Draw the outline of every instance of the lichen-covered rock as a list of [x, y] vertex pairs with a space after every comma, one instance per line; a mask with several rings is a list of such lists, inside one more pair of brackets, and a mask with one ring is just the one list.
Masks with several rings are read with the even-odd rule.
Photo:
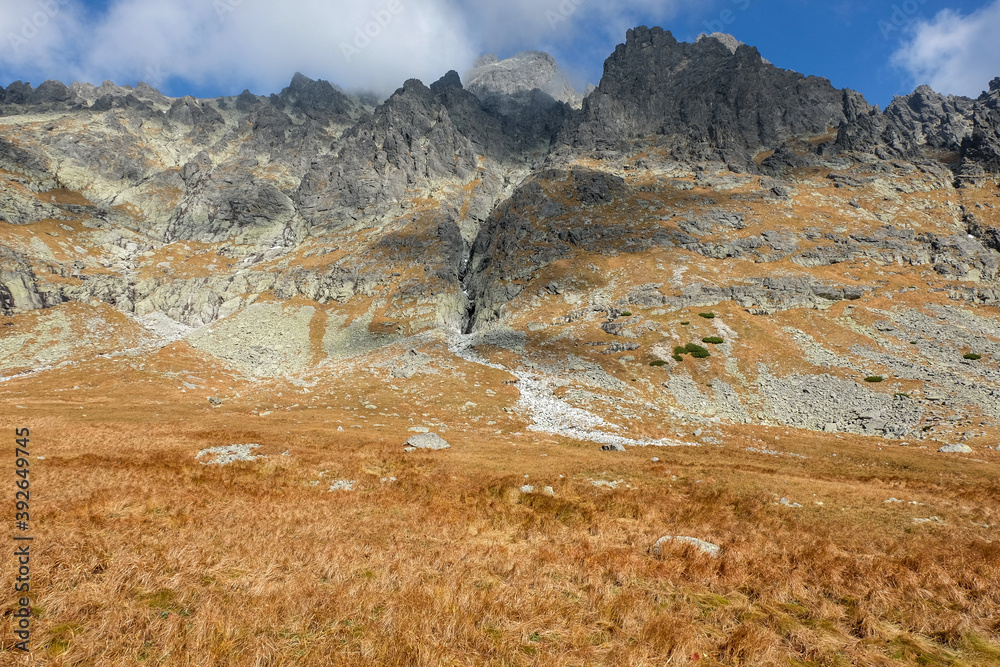
[[404, 444], [404, 447], [417, 449], [430, 450], [441, 450], [450, 448], [450, 444], [436, 433], [421, 433], [410, 437]]

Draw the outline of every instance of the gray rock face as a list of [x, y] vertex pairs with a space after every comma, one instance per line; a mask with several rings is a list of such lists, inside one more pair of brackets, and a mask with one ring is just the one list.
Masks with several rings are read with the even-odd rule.
[[983, 174], [1000, 174], [1000, 85], [995, 78], [991, 83], [990, 90], [982, 95], [978, 100], [974, 111], [972, 133], [962, 144], [962, 163], [960, 173], [960, 183], [966, 183], [970, 185], [983, 185], [985, 181]]
[[[429, 187], [438, 179], [470, 180], [475, 174], [478, 164], [477, 155], [501, 147], [492, 145], [491, 138], [503, 136], [498, 121], [487, 116], [473, 96], [460, 88], [441, 86], [436, 92], [416, 80], [410, 80], [369, 118], [348, 130], [340, 141], [338, 153], [318, 159], [305, 175], [294, 198], [303, 216], [315, 226], [327, 230], [364, 217], [379, 218], [400, 205], [408, 188]], [[471, 137], [462, 130], [470, 130]]]
[[0, 246], [0, 313], [8, 316], [15, 313], [39, 309], [51, 304], [47, 304], [38, 290], [30, 263], [22, 256], [8, 248]]
[[434, 450], [441, 450], [450, 448], [450, 444], [442, 438], [437, 433], [425, 433], [412, 436], [407, 440], [404, 446], [417, 449]]
[[720, 39], [705, 39], [694, 44], [679, 43], [670, 33], [659, 28], [640, 27], [628, 31], [627, 38], [605, 63], [605, 73], [598, 88], [584, 101], [583, 118], [574, 140], [579, 147], [615, 147], [622, 141], [656, 134], [667, 138], [675, 149], [696, 155], [705, 149], [722, 155], [729, 163], [749, 167], [751, 152], [763, 147], [775, 147], [792, 138], [821, 135], [847, 121], [845, 92], [836, 89], [826, 80], [779, 69], [765, 62], [755, 48], [743, 45], [733, 51]]
[[935, 92], [927, 86], [920, 86], [910, 95], [895, 98], [885, 112], [885, 116], [908, 133], [916, 145], [924, 145], [934, 148], [956, 150], [972, 133], [972, 124], [971, 112], [975, 102], [969, 98], [942, 95]]
[[492, 54], [481, 57], [475, 64], [472, 70], [466, 74], [467, 89], [483, 101], [500, 96], [510, 96], [538, 89], [555, 99], [576, 108], [580, 108], [583, 98], [575, 89], [566, 74], [549, 54], [537, 51], [525, 51], [505, 60], [500, 61]]
[[[282, 90], [280, 94], [272, 95], [270, 99], [271, 104], [277, 108], [301, 115], [314, 121], [352, 123], [360, 105], [330, 83], [323, 80], [313, 80], [296, 72], [289, 86]], [[241, 103], [246, 109], [255, 101], [243, 94], [237, 102], [238, 108]]]
[[987, 175], [1000, 174], [1000, 90], [991, 84], [991, 89], [976, 100], [962, 97], [940, 95], [926, 86], [919, 86], [913, 94], [895, 98], [883, 115], [873, 108], [859, 108], [848, 114], [847, 122], [841, 125], [835, 145], [838, 150], [870, 153], [882, 159], [911, 159], [926, 156], [957, 163], [957, 185], [983, 186]]
[[942, 453], [973, 453], [973, 449], [967, 445], [961, 444], [952, 444], [941, 447], [938, 451]]

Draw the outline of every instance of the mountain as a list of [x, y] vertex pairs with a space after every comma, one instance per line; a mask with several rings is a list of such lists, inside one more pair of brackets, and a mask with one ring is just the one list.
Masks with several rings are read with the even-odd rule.
[[530, 92], [536, 89], [548, 94], [554, 99], [567, 104], [574, 108], [580, 108], [583, 99], [580, 93], [575, 89], [568, 76], [548, 53], [534, 51], [527, 51], [501, 61], [493, 54], [484, 55], [475, 63], [472, 70], [465, 75], [468, 90], [485, 102], [491, 97], [502, 98]]
[[[607, 59], [601, 82], [581, 99], [551, 57], [538, 52], [482, 60], [464, 77], [449, 71], [434, 82], [408, 81], [383, 100], [298, 74], [276, 94], [170, 98], [146, 85], [14, 83], [0, 90], [0, 414], [16, 468], [18, 598], [9, 597], [0, 632], [30, 645], [38, 664], [389, 665], [492, 664], [997, 665], [1000, 458], [1000, 77], [977, 99], [941, 95], [924, 86], [880, 109], [824, 79], [779, 69], [728, 34], [682, 43], [660, 28], [638, 27]], [[365, 31], [414, 8], [389, 1]]]
[[[855, 92], [772, 65], [754, 48], [719, 33], [685, 44], [660, 28], [639, 27], [608, 57], [600, 84], [582, 100], [551, 56], [538, 52], [480, 58], [464, 83], [454, 71], [429, 86], [412, 79], [381, 103], [297, 73], [281, 93], [208, 99], [168, 98], [148, 86], [14, 83], [0, 91], [0, 213], [3, 219], [0, 301], [5, 317], [45, 329], [44, 312], [76, 303], [83, 322], [117, 313], [133, 319], [154, 343], [168, 329], [193, 347], [253, 377], [294, 375], [362, 354], [391, 355], [433, 337], [499, 346], [528, 364], [589, 392], [609, 392], [624, 405], [658, 406], [686, 419], [725, 418], [924, 439], [928, 423], [964, 423], [952, 410], [971, 410], [997, 420], [995, 365], [964, 360], [963, 353], [993, 355], [1000, 274], [1000, 223], [996, 185], [1000, 167], [1000, 77], [977, 99], [942, 96], [924, 86], [881, 111]], [[87, 348], [39, 352], [11, 345], [2, 363], [8, 374], [88, 354]], [[674, 348], [717, 335], [726, 342], [705, 362], [674, 354]], [[310, 338], [294, 315], [276, 323], [261, 313], [302, 311], [323, 312], [325, 324]], [[269, 347], [274, 325], [305, 351], [298, 357]], [[694, 319], [696, 309], [725, 311], [721, 320]], [[810, 406], [816, 396], [842, 396], [836, 406]], [[893, 379], [885, 385], [863, 382], [875, 374]], [[696, 387], [712, 376], [711, 393]]]

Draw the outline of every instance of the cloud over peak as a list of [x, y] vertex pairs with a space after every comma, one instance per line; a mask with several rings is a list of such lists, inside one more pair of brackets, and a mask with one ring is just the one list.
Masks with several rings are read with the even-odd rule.
[[988, 82], [1000, 72], [1000, 0], [995, 0], [971, 14], [963, 15], [952, 10], [942, 10], [933, 19], [919, 21], [910, 29], [908, 37], [893, 56], [893, 63], [906, 71], [916, 85], [927, 84], [937, 92], [975, 97], [988, 87]]
[[465, 70], [483, 51], [508, 52], [529, 48], [570, 49], [584, 34], [608, 42], [608, 53], [634, 19], [654, 16], [666, 21], [681, 5], [693, 5], [695, 0], [633, 0], [612, 5], [591, 0], [510, 0], [506, 2], [460, 3], [456, 0], [290, 0], [281, 4], [257, 0], [113, 0], [99, 8], [93, 0], [7, 0], [0, 21], [0, 77], [38, 82], [48, 78], [97, 82], [108, 79], [123, 83], [143, 80], [176, 94], [192, 86], [238, 93], [245, 86], [260, 92], [278, 91], [296, 70], [330, 80], [344, 87], [390, 92], [411, 76], [431, 82], [450, 69]]

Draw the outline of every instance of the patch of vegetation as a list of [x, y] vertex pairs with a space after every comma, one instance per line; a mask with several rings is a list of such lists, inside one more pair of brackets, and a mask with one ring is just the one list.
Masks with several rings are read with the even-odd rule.
[[628, 317], [632, 316], [632, 312], [628, 311], [622, 311], [619, 316], [624, 317]]
[[706, 319], [713, 319], [716, 317], [715, 313], [711, 312], [708, 312], [704, 313], [700, 313], [699, 316]]
[[68, 651], [71, 642], [74, 637], [83, 631], [83, 627], [75, 624], [62, 624], [52, 628], [50, 632], [52, 637], [45, 648], [47, 653], [52, 657], [56, 657]]
[[681, 321], [681, 326], [686, 326], [690, 325], [690, 322], [688, 321], [683, 321], [682, 323]]
[[663, 360], [658, 359], [653, 361], [649, 364], [649, 365], [653, 367], [662, 367], [667, 366], [667, 362]]
[[917, 345], [918, 343], [918, 341], [910, 341], [910, 344], [913, 345]]
[[870, 376], [865, 378], [865, 381], [871, 383], [879, 383], [884, 381], [884, 377], [876, 375], [874, 376]]
[[716, 345], [725, 343], [723, 337], [714, 336], [710, 336], [702, 339], [704, 343], [712, 344], [716, 344]]
[[978, 360], [982, 358], [982, 355], [981, 355], [974, 353], [968, 353], [964, 355], [963, 354], [963, 358], [969, 360]]
[[688, 354], [697, 359], [702, 359], [711, 356], [708, 350], [694, 343], [690, 343], [685, 346], [679, 346], [674, 348], [673, 358], [678, 361], [682, 361], [681, 355]]
[[898, 392], [894, 394], [894, 397], [910, 399], [911, 397], [908, 393]]

